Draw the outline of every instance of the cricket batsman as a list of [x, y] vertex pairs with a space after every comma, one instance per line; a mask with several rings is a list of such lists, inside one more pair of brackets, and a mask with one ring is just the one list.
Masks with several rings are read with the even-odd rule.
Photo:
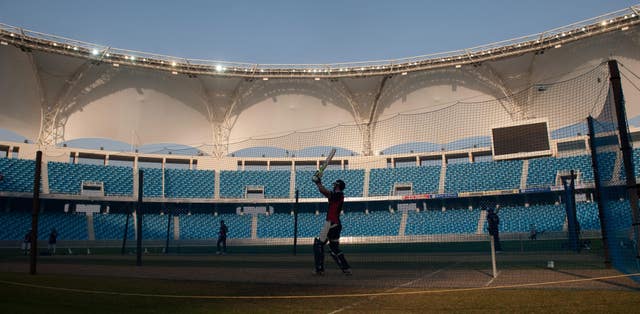
[[346, 186], [344, 181], [340, 180], [336, 180], [333, 184], [333, 188], [331, 192], [321, 184], [322, 171], [317, 171], [312, 178], [318, 189], [329, 201], [328, 212], [323, 226], [320, 232], [319, 237], [314, 239], [313, 249], [315, 257], [315, 268], [313, 272], [314, 275], [322, 276], [324, 273], [324, 247], [329, 241], [330, 254], [343, 273], [348, 276], [352, 274], [350, 267], [343, 253], [339, 248], [339, 240], [342, 227], [339, 217], [342, 210], [344, 200], [344, 196], [343, 192]]

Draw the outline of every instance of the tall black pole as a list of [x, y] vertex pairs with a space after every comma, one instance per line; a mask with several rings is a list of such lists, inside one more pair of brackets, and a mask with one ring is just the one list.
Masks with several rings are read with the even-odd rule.
[[298, 213], [299, 195], [299, 191], [297, 188], [295, 194], [294, 215], [294, 238], [293, 255], [297, 255], [297, 246], [298, 226]]
[[611, 259], [609, 250], [608, 235], [606, 226], [607, 224], [604, 209], [604, 203], [602, 199], [601, 190], [602, 186], [598, 167], [597, 154], [595, 141], [596, 141], [593, 117], [589, 116], [587, 119], [588, 130], [589, 134], [589, 146], [591, 153], [592, 168], [594, 177], [595, 190], [594, 195], [598, 208], [598, 212], [600, 220], [601, 229], [601, 233], [603, 244], [604, 262], [606, 268], [611, 268]]
[[170, 210], [168, 209], [164, 203], [163, 202], [163, 206], [165, 209], [167, 217], [167, 228], [166, 237], [165, 250], [165, 254], [168, 254], [169, 252], [169, 246], [170, 234], [171, 216], [172, 216]]
[[127, 209], [126, 219], [125, 224], [123, 240], [122, 242], [121, 255], [125, 255], [125, 251], [128, 234], [129, 221], [131, 214], [131, 210], [129, 209]]
[[137, 251], [136, 264], [138, 266], [142, 266], [142, 223], [143, 215], [142, 211], [143, 193], [143, 189], [144, 173], [142, 169], [139, 169], [138, 174], [139, 178], [138, 187], [138, 199], [136, 209], [136, 223], [137, 229], [136, 227], [137, 238], [136, 253]]
[[640, 239], [640, 221], [638, 205], [638, 187], [637, 189], [632, 155], [631, 138], [628, 131], [627, 120], [624, 97], [621, 82], [620, 74], [616, 60], [610, 60], [608, 63], [610, 75], [610, 81], [613, 99], [616, 111], [616, 118], [618, 126], [619, 136], [626, 178], [626, 186], [629, 196], [632, 218], [632, 223], [636, 245], [636, 258], [640, 258], [638, 250], [640, 246], [638, 242]]
[[30, 274], [34, 276], [37, 272], [36, 270], [38, 249], [37, 245], [38, 237], [38, 215], [40, 207], [40, 189], [41, 171], [42, 155], [42, 151], [37, 151], [36, 156], [33, 189], [32, 217], [31, 226], [31, 230], [30, 243], [31, 247], [30, 254]]

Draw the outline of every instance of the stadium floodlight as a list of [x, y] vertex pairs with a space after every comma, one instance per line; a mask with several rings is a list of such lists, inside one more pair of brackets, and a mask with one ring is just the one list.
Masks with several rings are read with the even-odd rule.
[[130, 59], [131, 61], [135, 61], [136, 59], [136, 57], [135, 56], [131, 56]]
[[178, 64], [174, 61], [172, 63], [171, 61], [171, 66], [174, 67]]
[[110, 57], [110, 54], [108, 53], [104, 55], [107, 57]]
[[601, 26], [606, 26], [607, 25], [607, 21], [602, 21], [601, 24]]
[[217, 72], [219, 72], [223, 71], [223, 67], [220, 65], [216, 65], [215, 69], [216, 69]]
[[98, 50], [94, 48], [91, 53], [92, 55], [96, 56], [100, 53], [99, 52]]

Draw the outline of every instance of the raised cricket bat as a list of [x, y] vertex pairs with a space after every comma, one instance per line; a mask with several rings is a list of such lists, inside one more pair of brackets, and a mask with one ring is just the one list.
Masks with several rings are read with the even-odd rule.
[[334, 156], [336, 152], [336, 149], [334, 148], [333, 147], [325, 160], [321, 165], [318, 172], [318, 176], [321, 177], [323, 172], [326, 168]]

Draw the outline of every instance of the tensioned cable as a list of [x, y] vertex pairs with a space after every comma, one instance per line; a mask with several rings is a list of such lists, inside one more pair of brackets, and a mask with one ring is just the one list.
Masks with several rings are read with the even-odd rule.
[[362, 293], [344, 294], [310, 295], [286, 295], [276, 296], [272, 295], [254, 296], [236, 296], [214, 295], [182, 295], [160, 294], [149, 294], [94, 290], [90, 290], [56, 287], [0, 280], [1, 283], [18, 286], [68, 292], [72, 292], [90, 294], [128, 296], [162, 298], [185, 299], [309, 299], [332, 298], [361, 297], [409, 295], [449, 293], [503, 289], [511, 289], [529, 287], [553, 285], [562, 284], [603, 280], [639, 276], [640, 273], [627, 274], [598, 277], [535, 283], [520, 284], [486, 287], [465, 288], [455, 289], [429, 290], [408, 291], [396, 292]]
[[619, 73], [623, 76], [621, 77], [623, 77], [638, 91], [640, 91], [640, 88], [630, 79], [622, 72]]

